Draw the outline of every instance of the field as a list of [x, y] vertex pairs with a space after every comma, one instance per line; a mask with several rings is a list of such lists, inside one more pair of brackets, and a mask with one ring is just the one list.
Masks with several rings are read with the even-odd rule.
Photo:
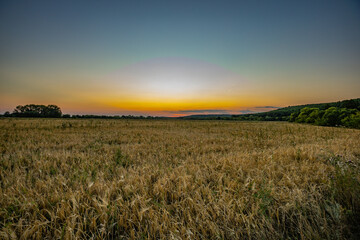
[[118, 120], [0, 119], [0, 239], [104, 239], [310, 239], [346, 239], [359, 237], [360, 209], [360, 130], [324, 127], [281, 122], [190, 121], [182, 120]]

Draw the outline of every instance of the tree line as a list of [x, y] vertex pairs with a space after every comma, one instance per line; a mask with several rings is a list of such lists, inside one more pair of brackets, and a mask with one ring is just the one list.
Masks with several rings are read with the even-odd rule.
[[343, 126], [353, 128], [360, 128], [360, 111], [356, 109], [339, 108], [335, 107], [331, 107], [325, 110], [321, 110], [318, 108], [313, 108], [305, 107], [299, 112], [295, 112], [290, 115], [289, 120], [290, 122], [305, 123], [324, 126]]
[[148, 117], [141, 116], [125, 115], [119, 116], [97, 115], [77, 115], [63, 114], [59, 106], [53, 105], [43, 105], [30, 104], [26, 105], [19, 105], [14, 109], [12, 113], [8, 112], [8, 111], [3, 114], [3, 117], [14, 117], [47, 118], [61, 118], [90, 119], [88, 118], [95, 119], [93, 118], [100, 119], [164, 119], [164, 117], [158, 117], [146, 116]]
[[43, 105], [29, 104], [24, 106], [20, 105], [16, 106], [12, 113], [8, 112], [5, 112], [3, 116], [6, 117], [30, 117], [49, 118], [58, 118], [62, 116], [62, 114], [61, 110], [58, 106], [54, 105]]
[[249, 114], [235, 115], [213, 115], [191, 116], [185, 117], [182, 119], [207, 120], [222, 120], [245, 121], [287, 121], [301, 123], [306, 123], [324, 126], [342, 126], [352, 128], [360, 128], [360, 98], [356, 99], [353, 99], [330, 103], [312, 104], [286, 107], [267, 112]]
[[[226, 120], [249, 121], [287, 121], [301, 123], [305, 123], [324, 126], [342, 126], [352, 128], [360, 128], [360, 99], [352, 99], [339, 102], [320, 104], [314, 104], [288, 107], [262, 113], [238, 115], [206, 115], [196, 116], [180, 117], [179, 119], [211, 120]], [[139, 116], [127, 115], [118, 116], [96, 115], [76, 115], [62, 114], [60, 107], [53, 105], [41, 105], [30, 104], [22, 106], [22, 105], [17, 106], [12, 113], [7, 112], [2, 116], [7, 117], [29, 117], [52, 118], [80, 118], [119, 119], [169, 119], [166, 117]]]

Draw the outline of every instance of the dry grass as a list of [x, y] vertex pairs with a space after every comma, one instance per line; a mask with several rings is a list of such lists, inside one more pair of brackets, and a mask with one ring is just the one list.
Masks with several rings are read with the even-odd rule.
[[0, 183], [0, 238], [7, 239], [59, 239], [91, 238], [98, 239], [262, 239], [336, 239], [357, 238], [358, 231], [360, 202], [359, 198], [360, 130], [321, 127], [280, 122], [250, 122], [151, 120], [90, 120], [0, 119]]

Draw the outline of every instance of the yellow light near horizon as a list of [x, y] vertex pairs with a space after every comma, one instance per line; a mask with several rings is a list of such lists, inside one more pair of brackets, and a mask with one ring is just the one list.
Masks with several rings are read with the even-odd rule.
[[152, 59], [127, 66], [110, 74], [106, 80], [112, 85], [107, 95], [102, 98], [97, 97], [97, 101], [112, 107], [120, 109], [143, 110], [175, 110], [184, 109], [215, 108], [232, 108], [239, 105], [239, 99], [237, 99], [241, 91], [234, 91], [240, 85], [245, 85], [245, 81], [239, 76], [229, 70], [213, 64], [193, 59], [179, 58], [163, 58], [158, 59]]
[[206, 101], [202, 100], [182, 100], [163, 98], [157, 98], [159, 99], [127, 100], [117, 101], [113, 100], [106, 103], [109, 106], [116, 108], [128, 110], [135, 110], [139, 111], [143, 110], [150, 111], [160, 111], [181, 110], [207, 109], [216, 108], [231, 108], [236, 106], [236, 103], [234, 101], [224, 100], [214, 100], [216, 99]]

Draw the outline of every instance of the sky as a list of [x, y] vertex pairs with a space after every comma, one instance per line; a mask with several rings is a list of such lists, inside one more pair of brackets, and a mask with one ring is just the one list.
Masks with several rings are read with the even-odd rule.
[[360, 97], [360, 2], [356, 0], [322, 0], [300, 1], [285, 0], [265, 1], [252, 0], [222, 1], [176, 1], [172, 0], [162, 1], [102, 1], [98, 0], [74, 1], [0, 0], [0, 112], [11, 111], [18, 105], [33, 104], [54, 104], [59, 106], [63, 113], [82, 114], [177, 116], [196, 114], [233, 114], [266, 111], [291, 105], [336, 101]]

